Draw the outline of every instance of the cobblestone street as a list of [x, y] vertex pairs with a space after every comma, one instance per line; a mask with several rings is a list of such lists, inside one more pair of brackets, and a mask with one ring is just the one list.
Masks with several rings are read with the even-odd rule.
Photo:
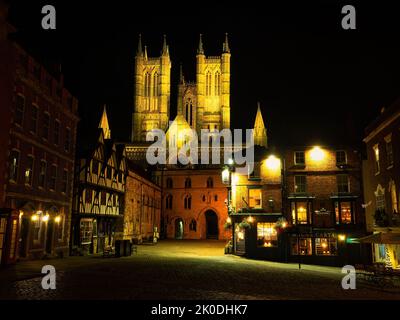
[[[224, 254], [224, 242], [216, 241], [163, 241], [155, 245], [138, 245], [138, 253], [130, 257], [116, 258], [104, 258], [99, 256], [79, 257], [70, 257], [62, 259], [21, 262], [16, 265], [0, 271], [0, 299], [400, 299], [400, 293], [375, 288], [359, 281], [356, 290], [342, 290], [341, 285], [342, 274], [340, 268], [303, 265], [300, 271], [297, 264], [286, 264], [252, 260]], [[46, 264], [53, 265], [57, 272], [57, 290], [43, 290], [41, 286], [41, 267]]]

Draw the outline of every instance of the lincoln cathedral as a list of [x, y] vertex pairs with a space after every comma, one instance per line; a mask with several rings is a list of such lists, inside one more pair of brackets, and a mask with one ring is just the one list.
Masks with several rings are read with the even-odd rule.
[[[167, 133], [167, 141], [173, 132], [190, 128], [195, 130], [199, 137], [201, 129], [208, 129], [211, 135], [225, 129], [230, 129], [230, 61], [231, 55], [228, 34], [223, 38], [220, 55], [206, 55], [206, 47], [200, 34], [196, 56], [196, 78], [194, 82], [185, 79], [183, 65], [180, 66], [180, 77], [177, 86], [177, 101], [171, 101], [171, 91], [174, 85], [171, 81], [171, 70], [174, 66], [170, 59], [168, 42], [164, 35], [160, 57], [148, 57], [147, 46], [143, 46], [140, 35], [135, 60], [135, 92], [131, 143], [126, 145], [127, 157], [146, 166], [145, 154], [150, 142], [146, 142], [146, 133], [153, 129], [160, 129]], [[161, 233], [168, 238], [189, 239], [230, 239], [230, 231], [225, 230], [224, 225], [228, 217], [227, 202], [228, 195], [226, 186], [221, 183], [221, 165], [176, 165], [158, 166], [153, 173], [153, 178], [160, 186], [163, 191], [163, 203], [161, 221]], [[267, 135], [259, 104], [255, 121], [254, 140], [256, 144], [263, 147], [267, 147]], [[171, 104], [176, 106], [177, 116], [171, 120], [170, 112]]]

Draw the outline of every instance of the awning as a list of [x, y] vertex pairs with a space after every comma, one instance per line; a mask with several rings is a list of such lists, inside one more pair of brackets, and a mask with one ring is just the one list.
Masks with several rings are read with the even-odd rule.
[[400, 244], [400, 233], [384, 232], [386, 233], [378, 232], [380, 233], [375, 233], [371, 235], [357, 239], [362, 243], [371, 243], [392, 244]]

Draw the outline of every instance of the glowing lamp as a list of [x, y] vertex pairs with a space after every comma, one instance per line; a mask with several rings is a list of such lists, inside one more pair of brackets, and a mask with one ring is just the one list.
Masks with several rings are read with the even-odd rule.
[[346, 236], [343, 234], [339, 234], [338, 237], [339, 241], [345, 241], [346, 240]]
[[272, 246], [271, 242], [264, 242], [264, 246], [267, 247], [271, 247]]
[[323, 151], [320, 147], [316, 146], [311, 150], [310, 155], [311, 159], [315, 161], [319, 161], [323, 160], [324, 156], [324, 152]]
[[36, 214], [34, 214], [31, 216], [31, 220], [33, 221], [37, 221], [39, 218], [40, 217]]
[[242, 232], [238, 232], [238, 236], [239, 240], [243, 240], [244, 238], [244, 233]]
[[231, 157], [230, 159], [229, 157], [228, 162], [229, 165], [233, 165], [234, 163], [233, 159]]
[[230, 173], [228, 168], [225, 168], [222, 172], [222, 182], [225, 184], [229, 184], [229, 175]]
[[251, 216], [250, 215], [247, 219], [248, 222], [251, 223], [254, 221], [254, 218]]
[[324, 242], [321, 244], [322, 248], [325, 248], [323, 249], [327, 248], [327, 243]]
[[280, 161], [276, 156], [272, 155], [271, 155], [267, 158], [266, 163], [266, 165], [268, 169], [272, 170], [276, 170], [280, 168]]
[[55, 220], [56, 223], [60, 223], [61, 219], [61, 217], [60, 216], [56, 216], [55, 219]]
[[286, 228], [287, 227], [287, 223], [285, 222], [283, 222], [281, 226], [283, 227], [281, 228]]
[[45, 222], [47, 222], [49, 219], [49, 215], [47, 214], [43, 216], [42, 220]]

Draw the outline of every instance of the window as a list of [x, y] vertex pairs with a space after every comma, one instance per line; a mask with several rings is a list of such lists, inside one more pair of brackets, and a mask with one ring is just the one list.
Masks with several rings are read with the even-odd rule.
[[312, 255], [312, 238], [306, 238], [302, 237], [296, 238], [298, 237], [294, 236], [290, 238], [291, 255]]
[[187, 209], [191, 209], [191, 197], [190, 195], [186, 195], [184, 199], [184, 208]]
[[387, 167], [389, 167], [393, 166], [394, 161], [393, 156], [393, 148], [391, 138], [391, 136], [389, 136], [385, 138], [386, 144], [386, 151], [387, 163]]
[[65, 219], [64, 215], [59, 215], [59, 221], [58, 221], [56, 226], [57, 238], [59, 242], [62, 242], [64, 237], [64, 231]]
[[93, 231], [93, 220], [91, 219], [81, 219], [80, 224], [80, 236], [81, 244], [86, 244], [91, 243], [92, 239]]
[[189, 230], [192, 231], [196, 231], [197, 229], [197, 224], [195, 220], [193, 219], [192, 219], [189, 225]]
[[17, 95], [16, 100], [16, 106], [15, 117], [14, 122], [20, 126], [24, 125], [23, 124], [23, 121], [25, 105], [25, 98], [21, 95]]
[[70, 150], [70, 144], [71, 136], [70, 138], [71, 133], [70, 130], [71, 132], [70, 128], [66, 128], [65, 132], [64, 149], [67, 152], [71, 151]]
[[68, 171], [69, 170], [65, 169], [63, 171], [62, 183], [62, 187], [61, 192], [67, 194], [68, 182]]
[[348, 193], [349, 191], [349, 180], [348, 175], [342, 174], [338, 175], [337, 176], [337, 183], [338, 193]]
[[303, 202], [291, 202], [292, 220], [293, 224], [311, 224], [311, 216], [310, 203], [309, 203], [305, 201]]
[[100, 198], [101, 204], [102, 205], [106, 205], [107, 201], [106, 203], [107, 193], [105, 191], [101, 191], [101, 196], [100, 194], [101, 200]]
[[57, 166], [56, 165], [52, 165], [51, 167], [50, 176], [50, 182], [49, 186], [50, 190], [51, 190], [55, 191], [56, 189], [57, 170]]
[[380, 186], [382, 185], [379, 184], [376, 191], [375, 190], [376, 204], [376, 210], [379, 211], [385, 211], [386, 206], [385, 199], [385, 189]]
[[337, 242], [336, 238], [330, 237], [326, 238], [315, 238], [315, 245], [316, 255], [336, 255], [337, 253]]
[[28, 156], [27, 159], [27, 164], [25, 172], [25, 184], [27, 185], [32, 186], [33, 175], [34, 159], [32, 156]]
[[257, 223], [257, 245], [259, 246], [263, 246], [267, 247], [276, 246], [277, 244], [277, 232], [275, 228], [275, 223], [264, 222], [261, 222]]
[[93, 193], [91, 189], [87, 188], [85, 191], [85, 202], [88, 203], [92, 203], [92, 201]]
[[218, 201], [218, 195], [214, 195], [214, 201]]
[[150, 95], [151, 76], [150, 75], [148, 72], [146, 72], [145, 77], [144, 94], [145, 96], [149, 97]]
[[337, 165], [346, 164], [347, 162], [346, 152], [343, 150], [340, 150], [336, 151], [336, 163]]
[[249, 207], [252, 208], [262, 208], [262, 190], [260, 189], [249, 189]]
[[219, 95], [221, 94], [220, 85], [220, 74], [221, 73], [217, 72], [215, 74], [215, 95]]
[[54, 143], [55, 145], [59, 145], [59, 141], [60, 127], [60, 123], [57, 119], [54, 124]]
[[14, 149], [11, 153], [10, 158], [10, 180], [17, 182], [18, 177], [19, 159], [19, 152], [15, 150]]
[[154, 96], [158, 96], [158, 74], [159, 73], [155, 72], [153, 78], [153, 94]]
[[169, 188], [173, 188], [173, 182], [171, 178], [167, 178], [166, 183], [166, 187]]
[[186, 178], [185, 181], [185, 188], [191, 188], [191, 179], [190, 178]]
[[33, 222], [33, 238], [34, 242], [39, 242], [40, 240], [41, 231], [42, 221], [42, 217], [40, 216], [39, 218], [34, 221]]
[[107, 166], [106, 171], [106, 177], [107, 179], [111, 179], [112, 173], [112, 168], [109, 166]]
[[305, 165], [305, 155], [304, 151], [296, 151], [295, 154], [295, 165]]
[[40, 163], [39, 180], [39, 187], [44, 188], [45, 188], [46, 175], [46, 171], [47, 165], [46, 161], [42, 160]]
[[207, 188], [213, 188], [213, 181], [212, 177], [208, 177], [207, 182]]
[[99, 161], [94, 159], [93, 161], [92, 159], [92, 173], [96, 175], [98, 175], [99, 169]]
[[206, 77], [206, 96], [210, 96], [211, 94], [211, 73], [209, 72], [207, 72]]
[[172, 195], [168, 195], [166, 198], [166, 209], [172, 209], [172, 205], [173, 199]]
[[32, 108], [31, 113], [32, 111], [31, 118], [31, 122], [30, 131], [34, 133], [37, 133], [37, 129], [38, 115], [38, 107], [36, 105], [32, 104]]
[[42, 132], [42, 136], [44, 139], [48, 139], [49, 135], [49, 133], [50, 117], [49, 113], [44, 113]]
[[340, 202], [336, 201], [334, 205], [335, 205], [335, 218], [336, 224], [349, 224], [353, 223], [354, 219], [353, 218], [353, 203], [348, 201], [344, 202]]
[[302, 175], [301, 176], [299, 175], [300, 176], [295, 176], [295, 184], [294, 189], [295, 193], [306, 193], [306, 176]]
[[379, 151], [379, 146], [377, 143], [373, 148], [375, 160], [375, 170], [376, 174], [379, 174], [380, 170], [380, 166]]

